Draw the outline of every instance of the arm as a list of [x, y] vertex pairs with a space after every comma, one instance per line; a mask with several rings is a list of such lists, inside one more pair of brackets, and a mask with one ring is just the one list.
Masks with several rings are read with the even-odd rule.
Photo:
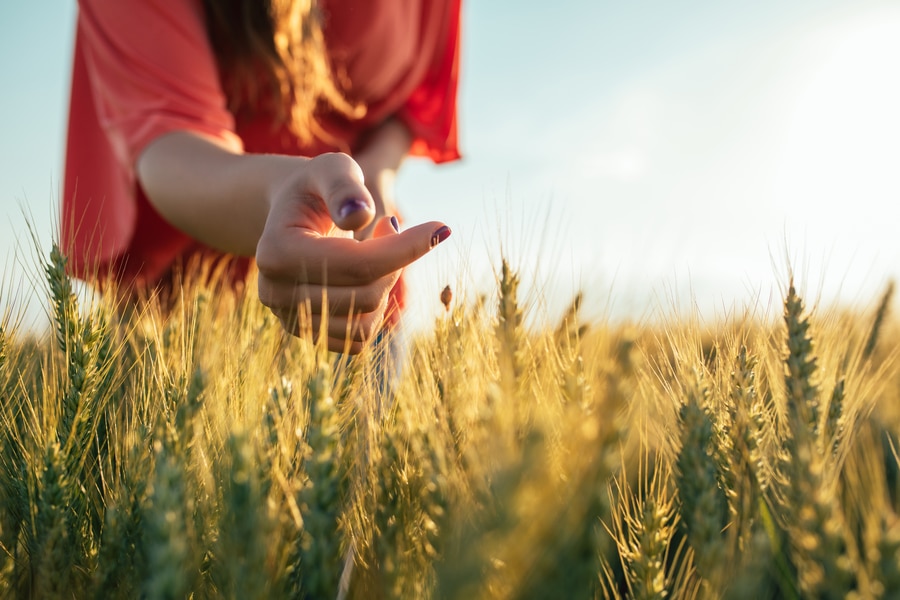
[[166, 220], [195, 239], [224, 252], [245, 256], [253, 256], [270, 208], [269, 202], [277, 187], [293, 172], [302, 167], [309, 159], [275, 155], [245, 155], [218, 139], [187, 131], [177, 131], [162, 136], [151, 142], [138, 158], [136, 169], [138, 177], [150, 201]]

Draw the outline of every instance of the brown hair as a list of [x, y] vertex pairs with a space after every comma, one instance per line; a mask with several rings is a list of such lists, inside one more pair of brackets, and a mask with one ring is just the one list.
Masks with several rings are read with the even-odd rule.
[[304, 142], [310, 142], [313, 138], [330, 139], [315, 120], [316, 108], [326, 106], [348, 116], [361, 116], [365, 110], [364, 106], [351, 104], [336, 84], [326, 52], [320, 15], [313, 0], [203, 0], [206, 16], [208, 34], [219, 63], [220, 74], [231, 111], [247, 110], [252, 114], [261, 108], [273, 111], [277, 124], [287, 123], [292, 131]]

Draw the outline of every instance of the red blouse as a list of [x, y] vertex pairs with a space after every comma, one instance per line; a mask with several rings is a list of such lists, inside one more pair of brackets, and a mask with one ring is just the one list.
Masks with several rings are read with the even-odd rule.
[[320, 142], [306, 146], [285, 127], [274, 129], [272, 114], [236, 115], [229, 112], [205, 26], [202, 4], [199, 0], [79, 0], [62, 207], [61, 240], [70, 257], [70, 267], [76, 276], [93, 279], [111, 270], [126, 280], [153, 284], [165, 276], [178, 259], [205, 249], [200, 244], [164, 221], [148, 202], [135, 177], [134, 166], [143, 149], [158, 136], [175, 130], [189, 130], [218, 138], [236, 151], [310, 156], [336, 150], [353, 152], [367, 131], [392, 115], [405, 123], [414, 136], [411, 153], [440, 162], [458, 159], [456, 96], [458, 79], [460, 0], [320, 0], [327, 47], [334, 69], [346, 74], [350, 84], [348, 96], [367, 105], [365, 116], [355, 120], [331, 114], [322, 116], [322, 126], [340, 142], [333, 147]]

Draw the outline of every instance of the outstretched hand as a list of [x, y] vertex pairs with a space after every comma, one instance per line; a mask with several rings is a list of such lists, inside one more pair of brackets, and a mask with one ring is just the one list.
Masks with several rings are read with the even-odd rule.
[[375, 221], [372, 239], [354, 240], [353, 232], [366, 228], [375, 218], [375, 207], [358, 165], [347, 154], [323, 154], [311, 159], [291, 176], [273, 195], [267, 220], [256, 250], [256, 258], [259, 271], [259, 294], [261, 302], [273, 311], [287, 331], [297, 336], [311, 333], [316, 340], [324, 322], [329, 350], [354, 354], [361, 351], [366, 340], [374, 336], [383, 323], [389, 294], [404, 267], [418, 259], [450, 235], [450, 229], [440, 222], [428, 222], [401, 232], [397, 231], [395, 218], [385, 217]]

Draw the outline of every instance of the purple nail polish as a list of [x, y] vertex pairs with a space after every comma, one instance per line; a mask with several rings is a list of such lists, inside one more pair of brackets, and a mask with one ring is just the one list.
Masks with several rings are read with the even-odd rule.
[[390, 219], [391, 224], [395, 231], [399, 233], [400, 229], [400, 225], [398, 220], [396, 216], [391, 216]]
[[431, 247], [434, 247], [445, 240], [450, 236], [451, 232], [450, 228], [446, 226], [443, 226], [433, 232], [431, 239]]
[[338, 213], [339, 218], [344, 219], [350, 216], [351, 214], [361, 210], [368, 211], [370, 205], [361, 199], [355, 198], [351, 198], [344, 201], [339, 208]]

